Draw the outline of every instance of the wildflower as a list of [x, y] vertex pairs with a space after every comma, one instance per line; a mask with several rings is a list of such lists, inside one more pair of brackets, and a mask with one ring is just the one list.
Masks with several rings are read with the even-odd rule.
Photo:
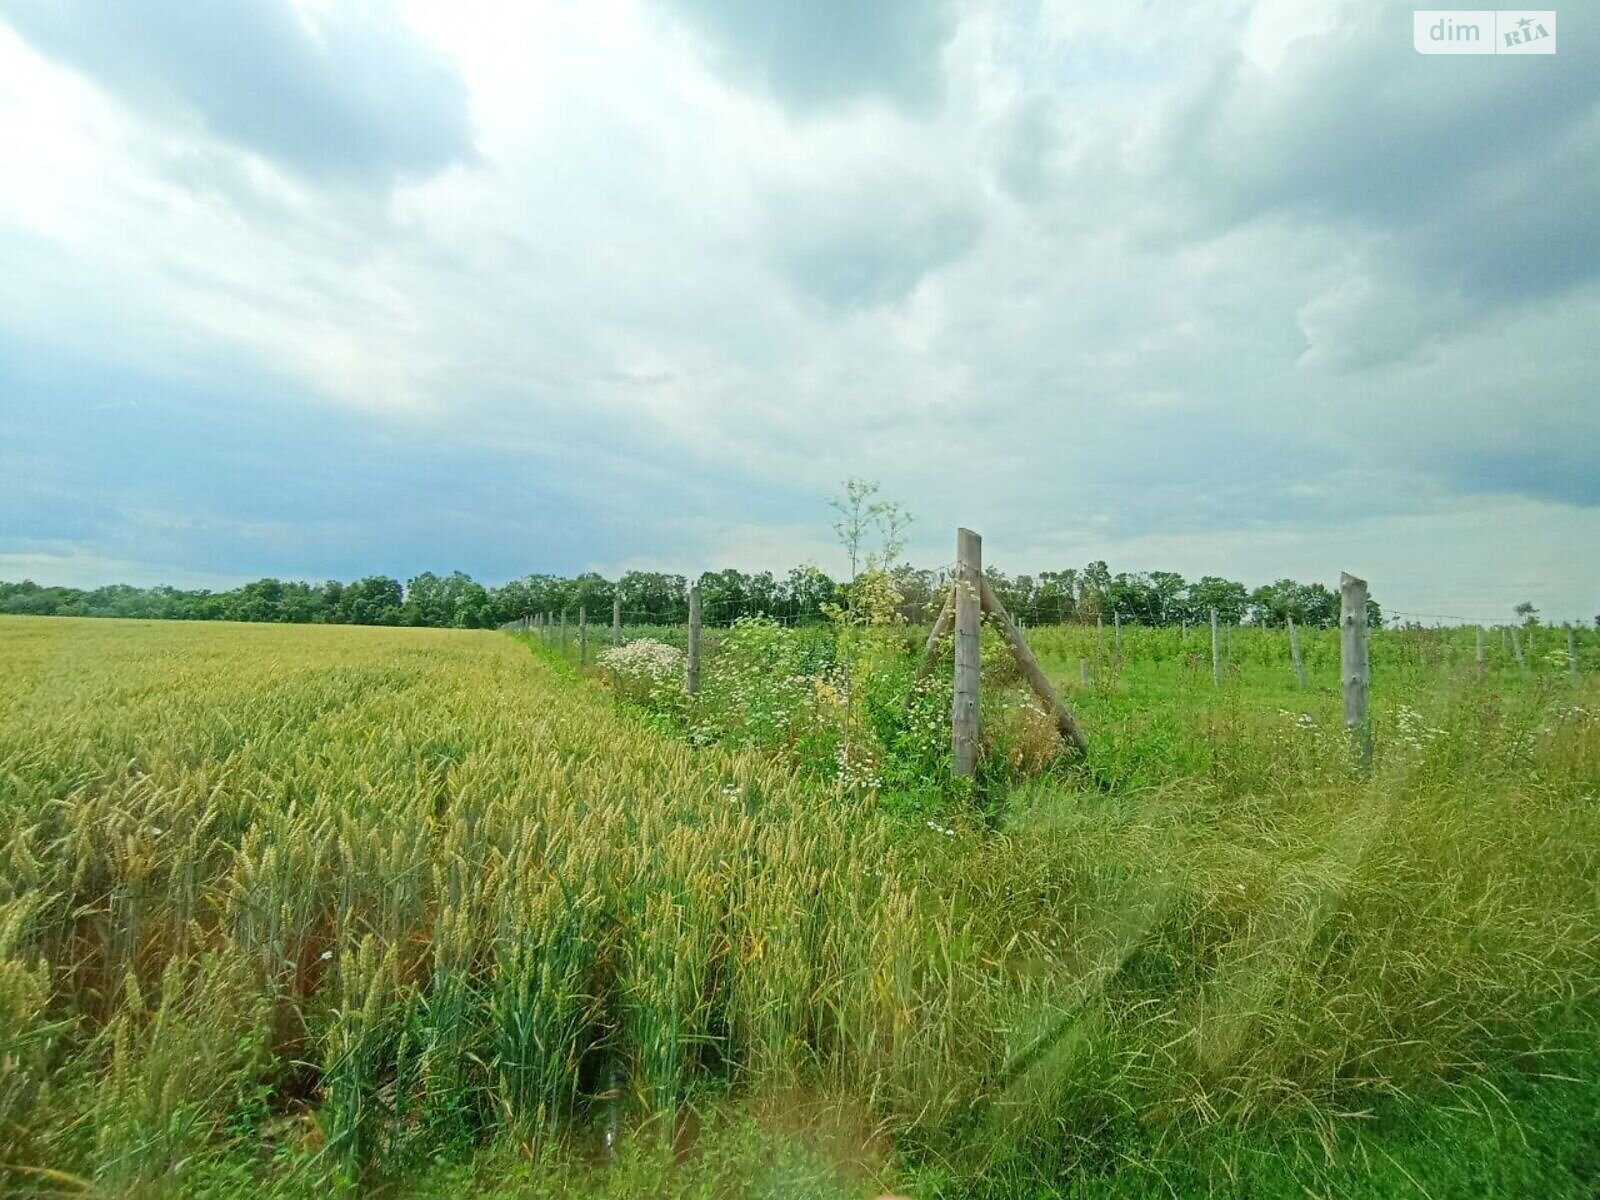
[[600, 653], [596, 660], [599, 665], [619, 675], [644, 682], [659, 683], [676, 679], [683, 669], [685, 656], [684, 652], [675, 647], [653, 639], [639, 638], [618, 647], [608, 648]]

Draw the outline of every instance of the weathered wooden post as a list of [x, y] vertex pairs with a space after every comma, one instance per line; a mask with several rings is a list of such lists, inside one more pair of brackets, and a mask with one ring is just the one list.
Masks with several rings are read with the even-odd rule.
[[1114, 663], [1116, 671], [1120, 674], [1123, 665], [1122, 642], [1120, 619], [1120, 612], [1114, 609]]
[[1304, 690], [1307, 685], [1306, 676], [1298, 638], [1298, 630], [1291, 614], [1287, 618], [1288, 637], [1292, 663], [1297, 678], [1299, 689]]
[[975, 774], [979, 716], [982, 555], [980, 535], [961, 527], [958, 531], [954, 599], [955, 660], [952, 711], [952, 772], [955, 777], [971, 777]]
[[1212, 661], [1214, 686], [1220, 686], [1221, 676], [1220, 642], [1217, 610], [1213, 607], [1210, 612]]
[[568, 638], [567, 615], [566, 610], [564, 607], [560, 616], [559, 639], [559, 647], [563, 657], [565, 658], [568, 646]]
[[1476, 628], [1476, 637], [1475, 658], [1477, 679], [1481, 682], [1485, 678], [1486, 666], [1484, 630], [1481, 625]]
[[620, 591], [616, 591], [613, 598], [612, 617], [611, 646], [618, 648], [621, 644], [621, 604]]
[[1525, 678], [1528, 673], [1528, 668], [1524, 653], [1519, 629], [1513, 625], [1510, 631], [1511, 642], [1514, 655], [1520, 674]]
[[1567, 651], [1570, 675], [1573, 682], [1578, 683], [1579, 673], [1575, 633], [1574, 629], [1569, 626], [1567, 630]]
[[690, 695], [697, 694], [700, 686], [702, 609], [700, 588], [698, 584], [691, 586], [689, 591], [688, 644], [686, 658], [686, 692]]
[[1090, 684], [1090, 673], [1088, 659], [1080, 657], [1079, 661], [1080, 665], [1080, 685], [1087, 688]]
[[1367, 608], [1368, 586], [1366, 581], [1341, 572], [1340, 585], [1341, 607], [1341, 664], [1345, 725], [1356, 739], [1362, 763], [1370, 762], [1373, 748], [1372, 733], [1368, 710], [1370, 683], [1370, 665], [1367, 646]]
[[586, 605], [579, 604], [579, 636], [580, 666], [586, 665], [587, 657], [587, 638]]

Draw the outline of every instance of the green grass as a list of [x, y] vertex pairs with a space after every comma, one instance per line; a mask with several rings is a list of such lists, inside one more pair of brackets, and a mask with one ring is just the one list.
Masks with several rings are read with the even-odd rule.
[[[890, 1186], [924, 1196], [1397, 1195], [1554, 1195], [1593, 1193], [1600, 963], [1600, 724], [1595, 689], [1546, 662], [1528, 679], [1500, 663], [1481, 684], [1451, 638], [1374, 640], [1376, 762], [1365, 771], [1349, 755], [1320, 635], [1307, 635], [1313, 687], [1301, 693], [1268, 632], [1236, 631], [1222, 688], [1161, 630], [1129, 634], [1120, 674], [1105, 657], [1093, 686], [1075, 683], [1092, 630], [1029, 631], [1091, 733], [1093, 769], [1047, 758], [1039, 727], [991, 660], [984, 794], [906, 809], [893, 789], [841, 789], [819, 762], [832, 723], [865, 713], [856, 737], [881, 740], [909, 669], [897, 636], [879, 644], [854, 710], [797, 672], [827, 658], [762, 633], [728, 638], [708, 662], [707, 699], [652, 722], [549, 650], [494, 633], [15, 619], [0, 623], [0, 924], [0, 1190], [113, 1195], [638, 1195], [865, 1195]], [[919, 748], [855, 744], [884, 774]], [[785, 692], [770, 692], [741, 647], [784, 668]], [[622, 1161], [604, 1164], [599, 1136], [616, 1119]]]

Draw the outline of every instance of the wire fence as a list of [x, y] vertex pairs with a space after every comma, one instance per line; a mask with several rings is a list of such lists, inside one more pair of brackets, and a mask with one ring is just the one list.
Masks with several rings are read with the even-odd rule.
[[[1457, 670], [1533, 676], [1600, 670], [1600, 629], [1575, 623], [1529, 625], [1477, 623], [1459, 615], [1392, 609], [1387, 615], [1407, 621], [1370, 630], [1371, 657], [1375, 670]], [[1075, 613], [1063, 620], [1016, 621], [1051, 673], [1069, 685], [1101, 682], [1126, 670], [1162, 670], [1190, 674], [1209, 684], [1213, 666], [1211, 621], [1149, 622], [1117, 614], [1091, 616]], [[648, 637], [687, 649], [690, 629], [686, 600], [683, 613], [663, 619], [659, 609], [605, 606], [593, 615], [583, 606], [566, 614], [534, 614], [502, 625], [506, 630], [541, 633], [546, 643], [575, 659], [591, 659], [610, 644]], [[1218, 621], [1215, 652], [1216, 669], [1225, 682], [1245, 671], [1294, 672], [1287, 625], [1245, 621]], [[834, 626], [824, 614], [751, 611], [747, 603], [729, 600], [701, 604], [702, 638], [712, 648], [738, 620], [757, 618], [790, 630], [815, 630], [820, 637], [831, 637]], [[1331, 625], [1297, 623], [1296, 642], [1310, 679], [1326, 686], [1338, 681], [1339, 631]], [[901, 627], [909, 650], [920, 646], [931, 628], [938, 606], [929, 602], [918, 620], [903, 614]], [[1456, 624], [1419, 624], [1423, 618]]]

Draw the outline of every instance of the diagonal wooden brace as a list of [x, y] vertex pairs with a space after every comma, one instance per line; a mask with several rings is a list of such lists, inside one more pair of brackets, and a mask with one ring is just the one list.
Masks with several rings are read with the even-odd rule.
[[1080, 752], [1087, 753], [1088, 743], [1077, 723], [1058, 695], [987, 579], [980, 576], [980, 597], [982, 609], [993, 617], [999, 632], [1010, 648], [1031, 688], [1046, 707], [1063, 739]]

